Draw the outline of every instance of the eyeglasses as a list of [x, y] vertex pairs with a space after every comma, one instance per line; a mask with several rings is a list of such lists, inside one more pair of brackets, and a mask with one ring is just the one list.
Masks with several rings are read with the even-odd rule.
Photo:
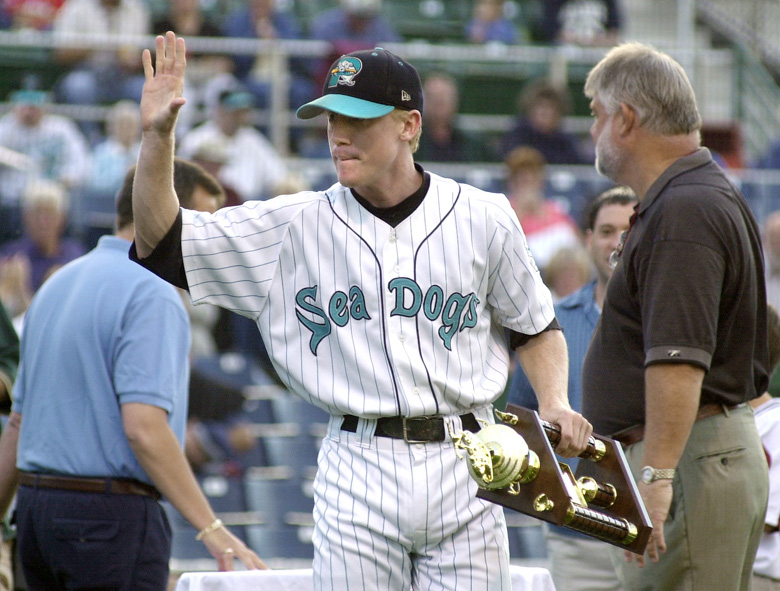
[[634, 211], [629, 220], [629, 225], [628, 229], [622, 232], [616, 249], [610, 254], [609, 261], [609, 265], [612, 270], [616, 268], [624, 247], [626, 239], [634, 224], [637, 218], [638, 203]]
[[616, 249], [611, 252], [609, 259], [609, 263], [610, 269], [614, 270], [618, 263], [624, 247], [625, 241], [627, 237], [629, 230], [624, 230], [621, 234], [618, 245], [617, 245]]

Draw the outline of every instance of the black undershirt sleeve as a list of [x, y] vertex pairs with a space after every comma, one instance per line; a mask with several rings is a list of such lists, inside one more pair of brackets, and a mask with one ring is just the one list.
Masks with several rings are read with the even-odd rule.
[[528, 335], [511, 330], [509, 338], [509, 346], [512, 351], [522, 346], [540, 334], [552, 330], [563, 330], [555, 317], [550, 324], [539, 333], [536, 335]]
[[134, 241], [129, 252], [129, 258], [152, 272], [161, 278], [175, 286], [185, 290], [189, 289], [183, 262], [183, 257], [181, 245], [182, 233], [182, 214], [180, 209], [176, 220], [166, 235], [158, 244], [149, 256], [143, 259], [139, 259]]

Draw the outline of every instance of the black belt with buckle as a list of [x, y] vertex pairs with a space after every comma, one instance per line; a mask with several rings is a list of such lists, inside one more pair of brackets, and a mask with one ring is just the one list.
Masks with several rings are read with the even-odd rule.
[[[423, 443], [444, 441], [446, 436], [444, 418], [439, 416], [431, 417], [406, 417], [397, 416], [393, 417], [382, 417], [376, 420], [375, 436], [397, 439], [401, 439], [409, 443]], [[480, 424], [471, 412], [460, 416], [463, 429], [473, 432], [480, 431]], [[359, 417], [353, 415], [345, 415], [340, 430], [356, 433]]]

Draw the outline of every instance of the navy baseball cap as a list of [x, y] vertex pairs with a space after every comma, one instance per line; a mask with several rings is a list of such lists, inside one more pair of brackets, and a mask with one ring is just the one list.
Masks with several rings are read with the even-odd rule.
[[357, 51], [342, 56], [333, 63], [323, 86], [323, 96], [300, 107], [297, 111], [297, 117], [301, 119], [310, 119], [326, 111], [331, 111], [345, 116], [363, 119], [377, 118], [390, 113], [394, 108], [423, 111], [423, 93], [420, 78], [415, 68], [403, 59], [380, 47], [374, 49]]

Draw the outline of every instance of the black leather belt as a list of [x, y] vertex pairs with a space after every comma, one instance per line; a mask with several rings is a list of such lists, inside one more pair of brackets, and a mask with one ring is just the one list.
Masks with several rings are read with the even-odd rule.
[[156, 488], [148, 484], [132, 479], [96, 478], [50, 475], [21, 472], [19, 476], [19, 485], [37, 488], [45, 488], [74, 491], [78, 492], [123, 494], [147, 496], [157, 500], [161, 500], [161, 495]]
[[[382, 417], [376, 420], [375, 436], [397, 439], [401, 439], [409, 443], [417, 443], [440, 442], [445, 440], [445, 426], [443, 417]], [[480, 430], [480, 424], [471, 412], [460, 416], [463, 429], [475, 432]], [[359, 418], [353, 415], [345, 415], [340, 429], [348, 432], [356, 432]]]

